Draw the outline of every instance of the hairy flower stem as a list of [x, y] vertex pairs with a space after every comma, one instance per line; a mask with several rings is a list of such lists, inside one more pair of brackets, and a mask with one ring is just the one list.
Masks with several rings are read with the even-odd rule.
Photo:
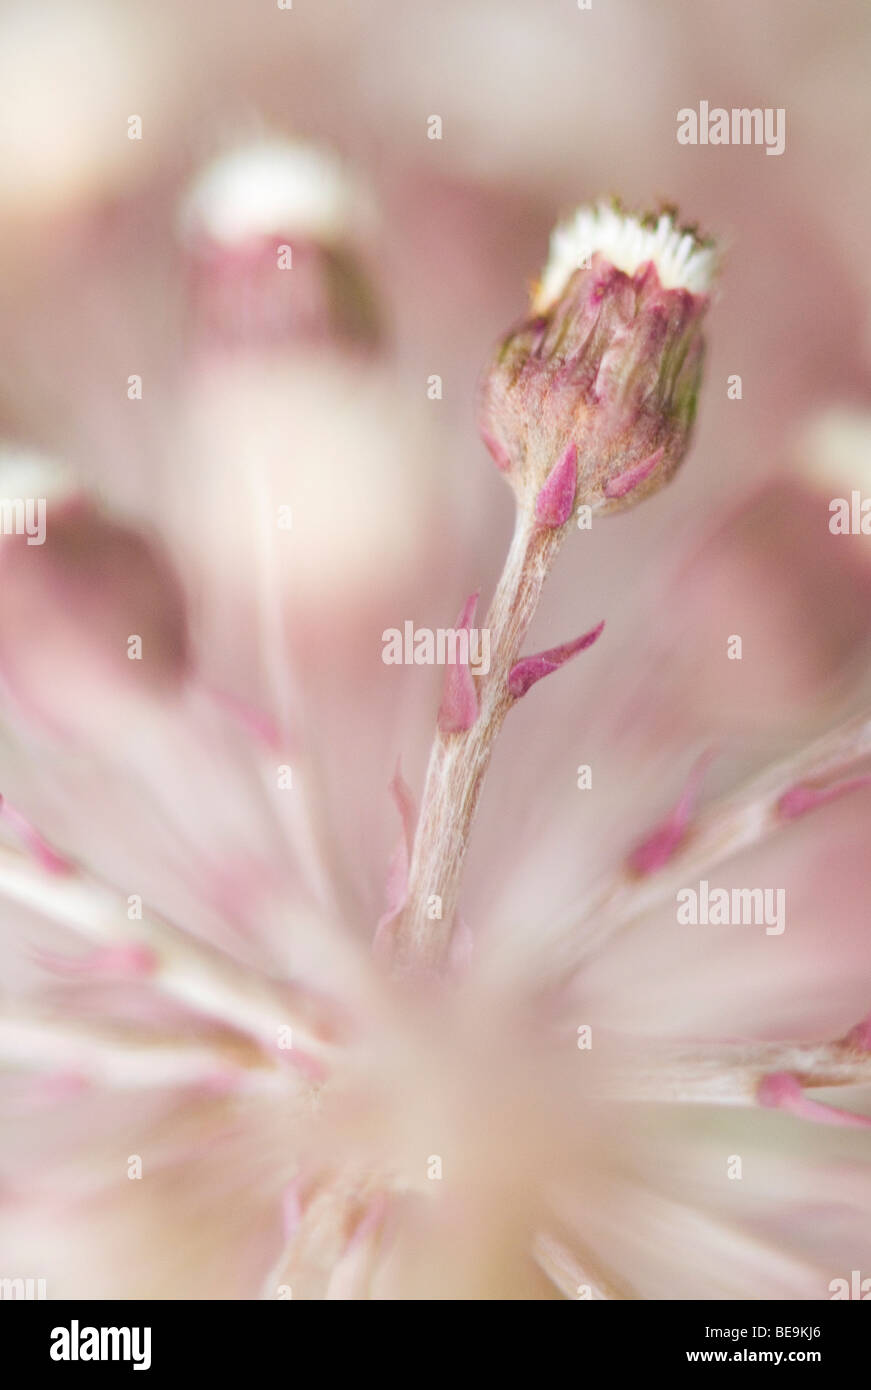
[[[490, 672], [477, 678], [478, 716], [470, 729], [457, 733], [438, 733], [433, 744], [409, 871], [408, 895], [393, 936], [393, 962], [398, 974], [436, 971], [443, 963], [449, 948], [471, 828], [494, 743], [507, 712], [516, 701], [508, 689], [508, 678], [534, 615], [546, 579], [568, 527], [549, 528], [539, 525], [531, 515], [519, 511], [510, 548], [485, 624], [490, 633]], [[440, 915], [432, 915], [431, 899], [438, 896]]]

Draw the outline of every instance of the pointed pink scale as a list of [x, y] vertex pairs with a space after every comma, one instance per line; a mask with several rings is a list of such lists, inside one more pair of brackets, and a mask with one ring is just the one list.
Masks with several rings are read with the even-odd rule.
[[520, 698], [540, 679], [557, 670], [575, 655], [588, 648], [597, 640], [604, 628], [603, 620], [596, 627], [574, 640], [530, 657], [524, 658], [515, 664], [508, 676], [508, 692], [516, 699]]
[[399, 814], [402, 827], [404, 843], [409, 857], [411, 852], [417, 820], [417, 808], [413, 793], [403, 777], [401, 769], [401, 759], [398, 757], [394, 775], [388, 786], [388, 790], [393, 799]]
[[823, 788], [815, 787], [807, 783], [798, 783], [782, 795], [776, 804], [776, 813], [785, 819], [794, 819], [855, 790], [871, 784], [871, 773], [856, 778], [846, 779]]
[[653, 472], [660, 462], [665, 450], [661, 447], [646, 459], [638, 463], [607, 481], [603, 489], [605, 497], [611, 499], [621, 498], [631, 492]]
[[392, 932], [391, 927], [405, 903], [408, 892], [408, 877], [417, 817], [417, 809], [413, 794], [401, 774], [401, 759], [398, 759], [394, 775], [388, 786], [388, 790], [394, 801], [400, 817], [402, 832], [389, 864], [385, 891], [385, 910], [376, 924], [372, 947], [377, 959], [389, 959]]
[[302, 1194], [302, 1180], [300, 1176], [289, 1182], [282, 1193], [281, 1204], [282, 1228], [285, 1243], [289, 1242], [295, 1235], [300, 1225], [303, 1213]]
[[[475, 723], [478, 713], [478, 699], [473, 675], [467, 663], [447, 667], [444, 689], [438, 716], [438, 727], [441, 733], [459, 733], [467, 731]], [[456, 621], [456, 630], [468, 629], [473, 622], [479, 595], [477, 590], [467, 601]]]
[[40, 951], [35, 958], [41, 966], [52, 973], [69, 976], [86, 976], [99, 978], [116, 975], [121, 975], [133, 978], [144, 978], [154, 973], [159, 964], [157, 956], [150, 948], [136, 944], [99, 948], [78, 957], [65, 956], [59, 953]]
[[847, 1033], [844, 1043], [861, 1051], [871, 1053], [871, 1015], [869, 1015]]
[[505, 472], [510, 471], [511, 461], [507, 451], [501, 443], [487, 431], [481, 430], [481, 436], [483, 441], [500, 471]]
[[681, 796], [670, 814], [647, 836], [636, 845], [627, 857], [627, 868], [636, 876], [643, 877], [655, 872], [665, 866], [685, 839], [697, 804], [704, 773], [713, 756], [712, 752], [705, 752], [697, 761], [692, 768]]
[[577, 487], [577, 447], [573, 441], [565, 451], [562, 457], [554, 466], [536, 499], [535, 506], [535, 514], [539, 523], [550, 528], [557, 528], [565, 524], [572, 515]]
[[402, 833], [389, 865], [386, 888], [386, 910], [391, 917], [404, 904], [408, 889], [408, 874], [417, 816], [417, 811], [412, 792], [402, 777], [399, 759], [388, 789], [399, 812], [402, 829]]
[[112, 974], [118, 973], [137, 977], [144, 977], [153, 974], [158, 967], [159, 962], [156, 953], [146, 946], [133, 944], [96, 950], [93, 954], [92, 961], [93, 968], [99, 973]]
[[848, 1127], [871, 1128], [871, 1117], [859, 1114], [812, 1100], [805, 1094], [798, 1079], [790, 1073], [782, 1072], [765, 1075], [758, 1088], [757, 1098], [760, 1105], [766, 1108], [780, 1109], [796, 1117], [818, 1123]]
[[34, 859], [48, 872], [54, 875], [67, 875], [75, 869], [73, 863], [53, 849], [24, 815], [13, 807], [0, 795], [0, 814], [10, 825]]

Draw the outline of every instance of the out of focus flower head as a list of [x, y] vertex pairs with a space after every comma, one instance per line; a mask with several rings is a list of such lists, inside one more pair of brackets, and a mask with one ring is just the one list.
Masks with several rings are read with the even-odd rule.
[[[327, 622], [351, 625], [376, 585], [394, 584], [426, 549], [426, 525], [434, 463], [423, 396], [410, 401], [384, 348], [385, 308], [370, 256], [378, 212], [366, 184], [332, 152], [291, 137], [271, 135], [236, 144], [194, 174], [178, 210], [178, 228], [187, 259], [192, 323], [182, 436], [188, 466], [177, 471], [178, 517], [195, 508], [200, 521], [178, 538], [192, 554], [197, 575], [213, 572], [213, 584], [226, 591], [223, 621], [251, 634], [247, 605], [266, 582], [307, 632], [324, 635]], [[254, 503], [239, 515], [239, 489]], [[272, 645], [284, 639], [273, 630]]]
[[[23, 713], [65, 739], [108, 737], [130, 728], [136, 706], [179, 688], [190, 666], [184, 596], [170, 561], [157, 544], [134, 527], [111, 516], [60, 463], [8, 443], [0, 451], [0, 590], [0, 677]], [[138, 643], [142, 655], [131, 661], [131, 643]]]
[[361, 254], [373, 225], [374, 209], [361, 184], [334, 154], [305, 142], [273, 136], [238, 145], [216, 156], [195, 178], [180, 207], [179, 228], [192, 256], [195, 294], [204, 320], [203, 331], [223, 340], [239, 340], [250, 345], [339, 343], [371, 347], [378, 339], [379, 317]]

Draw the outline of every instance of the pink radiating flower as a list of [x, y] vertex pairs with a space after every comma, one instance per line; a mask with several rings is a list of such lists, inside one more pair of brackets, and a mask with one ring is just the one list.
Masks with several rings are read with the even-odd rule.
[[[487, 620], [495, 643], [491, 671], [448, 670], [440, 707], [435, 683], [381, 669], [371, 639], [388, 601], [363, 582], [374, 549], [338, 520], [347, 486], [366, 478], [367, 524], [380, 520], [387, 575], [432, 565], [440, 590], [473, 560], [443, 525], [436, 546], [409, 545], [421, 512], [406, 488], [418, 455], [401, 444], [402, 471], [382, 471], [382, 432], [402, 428], [349, 393], [369, 368], [367, 332], [349, 333], [333, 240], [310, 226], [271, 313], [266, 248], [293, 224], [294, 206], [235, 208], [240, 221], [202, 220], [227, 205], [221, 181], [198, 188], [187, 307], [206, 337], [196, 337], [180, 398], [211, 380], [280, 419], [293, 386], [294, 458], [288, 463], [257, 410], [240, 409], [229, 445], [220, 391], [206, 392], [198, 489], [225, 522], [214, 529], [155, 467], [148, 531], [80, 487], [49, 506], [44, 548], [0, 541], [0, 679], [2, 679], [0, 890], [9, 927], [0, 998], [0, 1232], [12, 1260], [47, 1269], [53, 1293], [108, 1296], [575, 1298], [824, 1296], [831, 1272], [807, 1225], [796, 1234], [794, 1204], [808, 1203], [809, 1180], [788, 1153], [801, 1121], [819, 1152], [868, 1120], [830, 1101], [870, 1080], [865, 1000], [830, 1029], [827, 1017], [791, 1030], [743, 958], [682, 936], [672, 971], [675, 884], [769, 835], [808, 809], [842, 813], [833, 789], [860, 784], [850, 770], [870, 750], [862, 722], [793, 755], [761, 783], [698, 807], [698, 767], [667, 820], [629, 855], [620, 827], [643, 779], [601, 749], [606, 852], [587, 846], [553, 790], [585, 755], [595, 683], [584, 663], [569, 665], [603, 630], [523, 656], [537, 601], [570, 521], [582, 502], [605, 514], [644, 498], [673, 476], [687, 449], [707, 306], [711, 251], [667, 216], [655, 223], [605, 208], [581, 213], [557, 233], [530, 319], [509, 338], [484, 382], [483, 436], [518, 495], [518, 529]], [[317, 503], [295, 513], [293, 535], [318, 533], [299, 583], [282, 569], [270, 505], [300, 476], [317, 479]], [[491, 838], [474, 845], [478, 863], [465, 878], [466, 852], [493, 785], [483, 783], [503, 720], [521, 721], [494, 778], [531, 768], [529, 787], [505, 788], [490, 802]], [[766, 1185], [765, 1220], [732, 1190], [723, 1198], [725, 1160], [734, 1148], [753, 1150]], [[602, 881], [550, 910], [566, 861], [601, 862]], [[398, 746], [409, 745], [390, 785], [402, 836], [385, 875], [396, 816], [384, 791]], [[203, 345], [233, 348], [223, 376], [202, 360]], [[568, 668], [516, 711], [512, 707], [542, 676]], [[570, 837], [552, 850], [538, 823]], [[856, 1186], [855, 1207], [871, 1207], [869, 1188]], [[476, 593], [456, 625], [475, 621]], [[591, 238], [589, 268], [574, 262]]]

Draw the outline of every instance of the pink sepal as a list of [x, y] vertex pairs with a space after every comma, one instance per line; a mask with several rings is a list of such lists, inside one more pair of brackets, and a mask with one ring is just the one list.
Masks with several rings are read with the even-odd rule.
[[[438, 728], [443, 733], [457, 733], [467, 731], [476, 722], [478, 711], [478, 700], [473, 676], [468, 664], [458, 664], [447, 668], [443, 694], [438, 716]], [[479, 592], [475, 591], [467, 601], [457, 619], [456, 630], [468, 629], [474, 618]]]
[[554, 466], [535, 501], [535, 515], [539, 523], [550, 528], [557, 528], [565, 524], [572, 515], [577, 487], [577, 447], [573, 441], [568, 446], [560, 460]]
[[398, 759], [394, 775], [388, 786], [388, 790], [394, 801], [400, 817], [402, 832], [398, 843], [392, 855], [387, 874], [385, 911], [377, 922], [373, 942], [373, 950], [376, 956], [385, 958], [389, 953], [390, 924], [394, 922], [405, 903], [408, 891], [408, 875], [417, 817], [417, 810], [413, 795], [401, 773], [401, 760]]
[[869, 1015], [849, 1031], [843, 1040], [845, 1044], [863, 1052], [871, 1053], [871, 1015]]
[[513, 666], [508, 678], [509, 693], [516, 699], [521, 698], [533, 684], [545, 676], [557, 670], [578, 653], [588, 648], [597, 640], [604, 628], [604, 621], [577, 639], [532, 656], [522, 659]]
[[797, 818], [818, 807], [871, 783], [871, 774], [843, 780], [822, 788], [815, 787], [807, 783], [798, 783], [782, 795], [777, 803], [776, 809], [778, 814], [785, 819]]
[[647, 836], [636, 845], [627, 857], [627, 866], [633, 874], [642, 877], [658, 871], [670, 860], [685, 838], [697, 803], [704, 773], [714, 754], [706, 752], [697, 761], [691, 770], [684, 789], [672, 812]]
[[871, 1128], [871, 1117], [862, 1115], [810, 1099], [804, 1092], [798, 1079], [788, 1072], [767, 1074], [762, 1080], [756, 1093], [759, 1104], [766, 1108], [780, 1109], [799, 1118], [818, 1123], [848, 1127]]
[[74, 867], [72, 862], [53, 849], [23, 814], [10, 805], [11, 804], [0, 795], [0, 814], [10, 825], [22, 841], [28, 851], [46, 871], [54, 875], [65, 875], [71, 873]]
[[647, 458], [607, 481], [603, 489], [605, 497], [609, 499], [619, 499], [631, 492], [653, 472], [660, 462], [664, 453], [664, 448], [660, 448]]

